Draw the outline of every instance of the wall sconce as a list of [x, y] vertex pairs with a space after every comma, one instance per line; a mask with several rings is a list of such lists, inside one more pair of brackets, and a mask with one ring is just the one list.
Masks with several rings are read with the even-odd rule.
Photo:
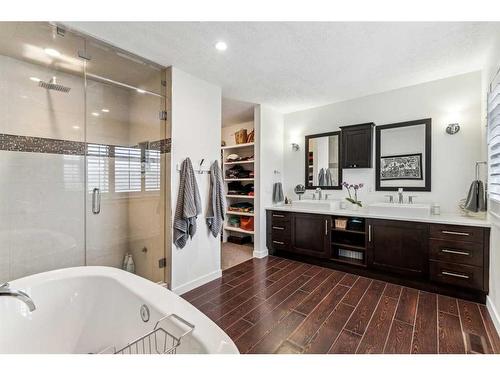
[[299, 151], [300, 147], [299, 148], [299, 144], [295, 143], [291, 143], [292, 149], [294, 151]]
[[450, 123], [446, 128], [446, 133], [450, 135], [453, 135], [459, 132], [460, 128], [460, 125], [457, 123]]

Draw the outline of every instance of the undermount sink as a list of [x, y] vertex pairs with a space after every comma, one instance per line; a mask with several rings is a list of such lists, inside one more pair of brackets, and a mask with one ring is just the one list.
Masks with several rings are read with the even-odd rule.
[[430, 215], [431, 209], [430, 204], [409, 204], [387, 203], [372, 203], [374, 204], [369, 204], [368, 209], [370, 213], [374, 214], [394, 216], [423, 217]]
[[339, 209], [339, 200], [320, 200], [304, 199], [302, 200], [297, 200], [292, 202], [292, 206], [298, 208], [308, 209], [329, 210]]

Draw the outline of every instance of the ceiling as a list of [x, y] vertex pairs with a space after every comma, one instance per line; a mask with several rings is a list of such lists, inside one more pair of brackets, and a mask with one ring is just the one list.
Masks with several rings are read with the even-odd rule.
[[[445, 23], [433, 22], [407, 23], [355, 22], [154, 22], [70, 22], [66, 24], [165, 66], [173, 66], [220, 86], [224, 97], [254, 103], [266, 104], [284, 113], [305, 109], [482, 69], [500, 35], [500, 23], [462, 22]], [[215, 51], [214, 45], [219, 39], [228, 43], [228, 49], [224, 52]]]
[[255, 104], [222, 97], [222, 126], [225, 127], [246, 122], [254, 121], [254, 110]]

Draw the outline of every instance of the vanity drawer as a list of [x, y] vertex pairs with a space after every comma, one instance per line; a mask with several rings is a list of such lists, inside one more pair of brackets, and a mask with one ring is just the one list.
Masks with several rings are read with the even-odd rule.
[[483, 269], [479, 267], [438, 261], [430, 261], [430, 279], [436, 282], [468, 288], [474, 289], [483, 290]]
[[286, 212], [276, 211], [272, 211], [271, 214], [272, 225], [281, 225], [281, 224], [290, 222], [290, 213]]
[[276, 238], [273, 237], [271, 240], [271, 245], [273, 249], [273, 250], [278, 251], [282, 250], [283, 251], [289, 251], [290, 249], [290, 239], [288, 238], [284, 238], [280, 239]]
[[461, 226], [451, 225], [431, 224], [430, 229], [430, 237], [432, 238], [448, 240], [474, 242], [479, 243], [483, 243], [484, 239], [484, 229], [479, 227]]
[[289, 239], [291, 235], [291, 231], [290, 224], [289, 222], [273, 222], [271, 226], [271, 231], [272, 239], [284, 239], [288, 238]]
[[458, 241], [430, 239], [430, 258], [433, 260], [457, 263], [483, 267], [483, 245], [479, 243]]

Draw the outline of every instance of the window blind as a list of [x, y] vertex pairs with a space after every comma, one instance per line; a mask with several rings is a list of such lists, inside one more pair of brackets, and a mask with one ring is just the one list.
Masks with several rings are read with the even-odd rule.
[[141, 192], [141, 150], [137, 148], [119, 147], [115, 147], [115, 192]]
[[156, 191], [160, 190], [160, 152], [156, 150], [145, 150], [146, 160], [146, 164], [147, 164], [145, 176], [145, 191]]
[[109, 146], [96, 144], [87, 144], [87, 182], [88, 188], [87, 190], [90, 194], [94, 188], [99, 188], [101, 192], [109, 192]]
[[492, 87], [488, 96], [488, 161], [489, 179], [488, 183], [489, 191], [489, 198], [498, 202], [500, 202], [500, 76], [492, 85]]

